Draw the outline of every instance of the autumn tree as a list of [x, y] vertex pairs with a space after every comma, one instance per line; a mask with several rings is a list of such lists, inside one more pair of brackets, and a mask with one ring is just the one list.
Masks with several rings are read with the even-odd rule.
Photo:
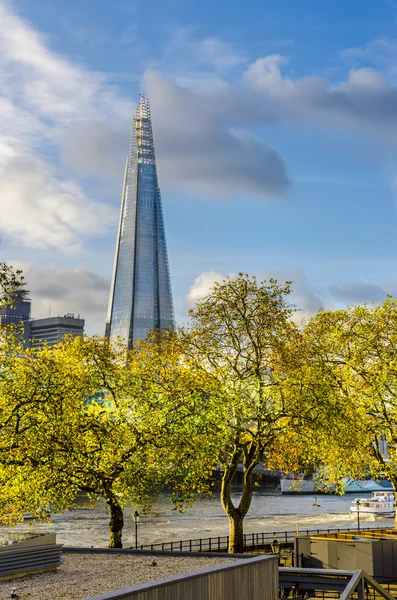
[[392, 484], [394, 491], [397, 492], [397, 301], [389, 297], [383, 304], [354, 306], [341, 310], [325, 312], [320, 312], [307, 323], [305, 334], [317, 357], [313, 365], [313, 379], [321, 375], [321, 385], [328, 390], [329, 397], [343, 399], [352, 413], [351, 430], [345, 434], [355, 438], [355, 444], [348, 458], [346, 474], [353, 468], [356, 474], [364, 475], [370, 472], [374, 477], [387, 478]]
[[[343, 435], [349, 428], [353, 418], [350, 409], [341, 397], [334, 398], [324, 386], [321, 374], [317, 368], [316, 356], [309, 337], [304, 336], [294, 320], [295, 308], [287, 301], [291, 290], [290, 282], [280, 286], [275, 280], [259, 282], [256, 278], [241, 274], [215, 284], [212, 290], [190, 311], [191, 325], [179, 333], [186, 357], [194, 371], [205, 375], [216, 383], [223, 410], [219, 417], [222, 432], [216, 458], [222, 471], [221, 502], [230, 524], [229, 552], [243, 552], [243, 523], [251, 504], [254, 487], [253, 471], [259, 463], [288, 472], [317, 469], [332, 464], [332, 480], [338, 479], [335, 473], [348, 455], [354, 442], [354, 436]], [[243, 485], [239, 501], [234, 504], [230, 488], [240, 467], [243, 473]]]
[[0, 519], [4, 522], [17, 522], [26, 510], [43, 515], [45, 505], [50, 504], [53, 511], [66, 509], [73, 501], [78, 490], [84, 489], [94, 498], [103, 497], [110, 511], [110, 547], [122, 547], [123, 511], [127, 501], [147, 505], [150, 491], [172, 485], [174, 504], [179, 507], [192, 500], [194, 493], [208, 490], [209, 475], [213, 460], [216, 431], [208, 418], [208, 408], [215, 397], [204, 377], [193, 373], [181, 362], [171, 333], [154, 335], [129, 354], [126, 369], [126, 350], [99, 338], [74, 338], [58, 345], [8, 354], [8, 368], [3, 370], [0, 382]]
[[[236, 278], [228, 278], [220, 283], [215, 283], [213, 289], [190, 311], [191, 325], [180, 334], [188, 358], [196, 372], [204, 373], [218, 383], [226, 416], [219, 420], [224, 432], [216, 457], [222, 470], [221, 501], [230, 523], [230, 552], [243, 552], [243, 523], [251, 504], [254, 485], [253, 480], [253, 469], [272, 453], [278, 453], [278, 439], [290, 428], [290, 404], [283, 394], [282, 372], [288, 360], [288, 348], [299, 333], [292, 319], [294, 310], [287, 300], [290, 290], [290, 284], [280, 285], [274, 280], [262, 282], [241, 274]], [[243, 485], [241, 497], [237, 505], [232, 501], [231, 487], [240, 464], [243, 470]]]

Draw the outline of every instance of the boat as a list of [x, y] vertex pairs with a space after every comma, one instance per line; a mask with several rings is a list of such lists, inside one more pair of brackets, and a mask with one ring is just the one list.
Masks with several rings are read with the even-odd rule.
[[352, 502], [350, 509], [350, 512], [355, 513], [366, 513], [385, 516], [387, 515], [394, 516], [396, 511], [395, 504], [395, 493], [388, 490], [382, 492], [378, 491], [373, 493], [371, 498], [355, 498]]
[[[335, 486], [330, 486], [327, 490], [322, 490], [321, 487], [317, 487], [316, 482], [312, 479], [305, 479], [298, 475], [291, 477], [280, 478], [280, 488], [281, 494], [310, 494], [331, 493], [335, 491]], [[347, 477], [343, 482], [344, 493], [366, 493], [392, 491], [392, 487], [390, 482], [386, 480], [379, 481], [369, 480], [355, 480]]]

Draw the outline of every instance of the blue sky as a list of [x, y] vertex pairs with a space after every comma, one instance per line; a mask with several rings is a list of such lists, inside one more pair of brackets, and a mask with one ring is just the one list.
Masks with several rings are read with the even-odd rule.
[[317, 310], [367, 301], [380, 301], [388, 293], [397, 294], [397, 66], [397, 3], [393, 0], [283, 0], [218, 2], [181, 0], [0, 0], [0, 139], [1, 259], [23, 267], [32, 296], [34, 317], [75, 311], [86, 318], [88, 333], [103, 333], [130, 123], [139, 91], [150, 96], [177, 321], [186, 320], [187, 308], [221, 276], [239, 271], [294, 281], [294, 299], [305, 315]]

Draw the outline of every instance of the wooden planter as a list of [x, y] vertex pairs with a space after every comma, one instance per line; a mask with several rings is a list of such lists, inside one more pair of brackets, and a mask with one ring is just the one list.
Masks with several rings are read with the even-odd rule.
[[0, 579], [15, 577], [19, 577], [24, 575], [52, 570], [56, 570], [60, 563], [62, 544], [56, 544], [56, 533], [42, 535], [19, 542], [10, 544], [6, 546], [0, 546]]

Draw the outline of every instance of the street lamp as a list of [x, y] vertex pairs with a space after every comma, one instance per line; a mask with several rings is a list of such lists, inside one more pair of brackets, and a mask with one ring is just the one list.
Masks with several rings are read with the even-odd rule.
[[135, 549], [139, 548], [138, 547], [138, 523], [140, 515], [139, 514], [137, 509], [133, 515], [133, 519], [135, 524]]
[[281, 547], [276, 537], [276, 535], [274, 535], [273, 542], [272, 540], [271, 547], [272, 553], [277, 556], [278, 556], [278, 562], [280, 565], [280, 551]]
[[357, 529], [359, 532], [360, 528], [360, 507], [361, 503], [360, 499], [358, 499], [356, 500], [357, 516]]

